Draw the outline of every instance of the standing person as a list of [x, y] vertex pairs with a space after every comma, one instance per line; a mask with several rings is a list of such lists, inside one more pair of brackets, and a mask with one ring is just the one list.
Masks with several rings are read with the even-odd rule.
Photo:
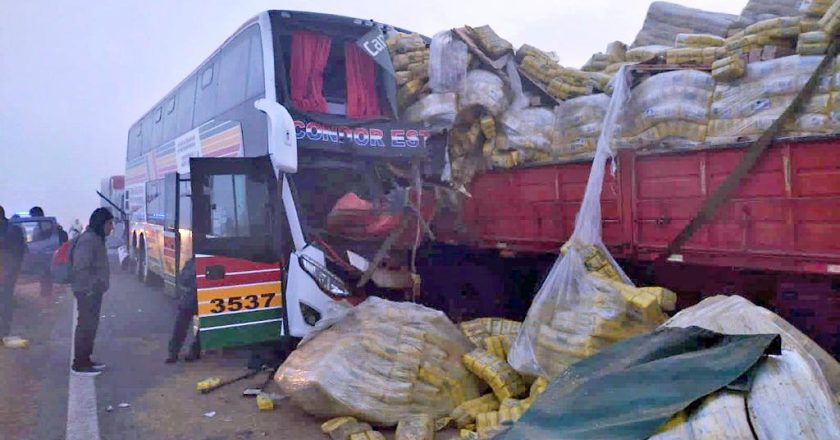
[[[177, 281], [178, 303], [178, 309], [172, 336], [169, 343], [169, 357], [164, 361], [168, 364], [177, 362], [178, 356], [182, 346], [186, 338], [191, 321], [193, 316], [197, 314], [197, 301], [195, 263], [195, 259], [190, 259], [185, 265], [180, 274]], [[199, 336], [197, 333], [194, 337], [188, 353], [184, 360], [188, 362], [194, 361], [200, 358], [200, 341]]]
[[[41, 296], [47, 297], [51, 295], [53, 290], [53, 283], [49, 265], [46, 265], [39, 276], [40, 292]], [[33, 241], [49, 240], [53, 234], [52, 224], [42, 222], [38, 222], [33, 235]], [[42, 207], [38, 206], [34, 206], [29, 211], [29, 216], [34, 218], [45, 217], [45, 213]], [[59, 239], [59, 245], [67, 240], [65, 235], [63, 242], [61, 234], [63, 231], [59, 225], [57, 225], [58, 229], [57, 232]]]
[[105, 239], [113, 231], [113, 216], [106, 208], [97, 208], [91, 215], [87, 229], [79, 238], [72, 252], [71, 259], [73, 274], [72, 289], [76, 299], [78, 315], [74, 338], [75, 351], [72, 370], [76, 375], [97, 376], [106, 365], [92, 361], [91, 356], [99, 323], [103, 295], [108, 290], [110, 274]]
[[29, 343], [24, 339], [10, 334], [13, 315], [15, 285], [26, 249], [24, 234], [20, 227], [11, 224], [5, 216], [5, 211], [0, 205], [0, 338], [2, 338], [2, 345], [8, 347], [25, 347]]

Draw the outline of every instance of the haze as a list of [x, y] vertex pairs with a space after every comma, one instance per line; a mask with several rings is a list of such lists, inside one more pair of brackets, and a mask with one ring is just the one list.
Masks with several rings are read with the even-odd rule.
[[[517, 47], [524, 42], [558, 53], [561, 64], [580, 67], [593, 52], [602, 51], [610, 41], [631, 42], [642, 25], [650, 0], [572, 0], [503, 2], [434, 0], [407, 2], [359, 0], [355, 1], [119, 1], [1, 1], [0, 27], [0, 203], [9, 214], [39, 205], [66, 226], [78, 217], [85, 224], [90, 211], [100, 203], [95, 193], [103, 176], [124, 174], [125, 144], [128, 127], [200, 63], [247, 19], [266, 9], [308, 10], [370, 19], [410, 29], [430, 36], [441, 30], [466, 24], [477, 25], [488, 24]], [[738, 14], [747, 1], [699, 0], [674, 2], [695, 8]]]

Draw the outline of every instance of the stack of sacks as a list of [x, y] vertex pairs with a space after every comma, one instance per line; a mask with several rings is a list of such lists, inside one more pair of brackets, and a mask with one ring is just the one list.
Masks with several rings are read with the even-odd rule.
[[712, 76], [715, 81], [722, 82], [730, 81], [742, 77], [746, 71], [746, 64], [741, 56], [735, 55], [730, 56], [716, 61], [712, 64]]
[[787, 47], [792, 48], [795, 41], [801, 31], [801, 17], [779, 17], [771, 19], [759, 21], [746, 27], [743, 31], [738, 32], [726, 39], [726, 50], [731, 54], [739, 54], [746, 53], [755, 48], [759, 48], [770, 45], [781, 47]]
[[445, 416], [463, 402], [478, 396], [478, 381], [462, 366], [461, 359], [473, 346], [443, 313], [413, 303], [389, 301], [372, 296], [361, 304], [349, 310], [345, 316], [330, 327], [322, 329], [294, 351], [277, 371], [275, 378], [282, 392], [305, 411], [320, 418], [351, 416], [375, 425], [393, 426], [406, 417], [416, 414], [426, 414], [436, 417]]
[[548, 54], [534, 47], [525, 45], [517, 53], [516, 58], [522, 71], [531, 79], [544, 87], [551, 96], [557, 99], [568, 99], [572, 97], [590, 94], [592, 90], [589, 73], [574, 69], [561, 67], [555, 59]]
[[737, 16], [726, 14], [708, 12], [661, 1], [654, 1], [649, 8], [642, 28], [632, 45], [634, 47], [650, 45], [672, 45], [677, 34], [684, 33], [698, 33], [725, 36], [728, 28], [738, 20]]
[[629, 49], [625, 55], [626, 62], [632, 62], [639, 63], [648, 61], [664, 55], [667, 50], [671, 49], [671, 46], [657, 45], [651, 45], [647, 46], [642, 46]]
[[607, 89], [612, 78], [612, 75], [606, 73], [600, 72], [588, 72], [589, 78], [589, 86], [595, 91], [605, 92]]
[[564, 158], [584, 153], [594, 152], [601, 132], [605, 115], [610, 98], [604, 94], [596, 94], [588, 96], [578, 97], [564, 102], [555, 107], [555, 132], [554, 149], [558, 157]]
[[707, 34], [686, 34], [682, 33], [676, 35], [675, 42], [675, 48], [695, 48], [718, 47], [723, 47], [725, 44], [725, 39], [719, 36]]
[[714, 92], [715, 82], [708, 73], [692, 70], [678, 70], [664, 73], [650, 77], [634, 89], [624, 111], [619, 146], [627, 148], [653, 148], [661, 146], [689, 146], [704, 142], [706, 134], [709, 112], [709, 106]]
[[501, 131], [496, 137], [495, 150], [500, 151], [506, 151], [515, 150], [519, 152], [523, 162], [537, 162], [551, 160], [551, 148], [553, 133], [554, 114], [550, 108], [530, 107], [521, 110], [510, 108], [499, 120]]
[[423, 38], [418, 34], [407, 34], [395, 32], [388, 38], [387, 43], [394, 67], [396, 76], [396, 81], [399, 88], [397, 98], [399, 108], [404, 109], [416, 101], [425, 91], [425, 87], [428, 80], [429, 60], [429, 51]]
[[490, 26], [487, 25], [475, 28], [467, 26], [464, 27], [472, 33], [476, 40], [476, 42], [484, 54], [494, 60], [498, 59], [507, 54], [513, 52], [513, 46], [507, 41], [498, 36]]
[[[747, 64], [746, 74], [740, 79], [727, 83], [717, 83], [715, 89], [710, 115], [709, 127], [706, 141], [711, 144], [722, 144], [754, 140], [770, 127], [790, 104], [821, 61], [821, 57], [796, 55], [777, 59]], [[805, 104], [806, 110], [788, 130], [793, 131], [816, 133], [821, 132], [826, 128], [820, 128], [828, 119], [827, 110], [822, 113], [812, 113], [813, 108], [820, 107], [820, 102], [827, 102], [825, 96], [830, 90], [830, 77], [821, 79], [810, 103]]]
[[597, 72], [604, 71], [610, 63], [608, 55], [600, 52], [592, 55], [590, 58], [582, 68], [583, 71], [592, 72]]
[[585, 272], [570, 274], [559, 273], [563, 266], [556, 263], [542, 287], [530, 309], [526, 320], [510, 351], [508, 358], [510, 364], [523, 374], [544, 374], [552, 378], [572, 364], [590, 356], [614, 343], [651, 330], [667, 319], [663, 311], [675, 304], [675, 294], [662, 288], [637, 288], [631, 285], [622, 274], [616, 263], [605, 249], [599, 246], [579, 247], [576, 252], [567, 252], [563, 258], [581, 258], [582, 262], [573, 264], [574, 270], [585, 267]]
[[726, 49], [722, 47], [715, 47], [693, 48], [688, 47], [686, 48], [679, 48], [669, 49], [665, 51], [666, 64], [694, 64], [708, 66], [718, 59], [726, 56]]
[[814, 31], [801, 34], [798, 40], [796, 50], [797, 54], [802, 55], [816, 55], [825, 54], [828, 48], [830, 40], [825, 32], [821, 31]]
[[840, 2], [835, 1], [820, 19], [818, 22], [822, 30], [831, 36], [835, 36], [840, 30]]

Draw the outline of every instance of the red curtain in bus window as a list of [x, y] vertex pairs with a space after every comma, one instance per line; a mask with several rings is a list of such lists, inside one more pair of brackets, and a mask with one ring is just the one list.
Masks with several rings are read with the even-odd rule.
[[296, 108], [301, 111], [327, 113], [327, 103], [323, 93], [324, 71], [330, 53], [331, 39], [327, 36], [304, 30], [293, 31], [292, 38], [291, 63], [290, 73], [292, 101]]
[[368, 54], [363, 51], [353, 42], [345, 42], [346, 81], [347, 85], [347, 96], [346, 111], [347, 117], [357, 119], [377, 117], [381, 115], [378, 92], [376, 86], [376, 75], [374, 61]]

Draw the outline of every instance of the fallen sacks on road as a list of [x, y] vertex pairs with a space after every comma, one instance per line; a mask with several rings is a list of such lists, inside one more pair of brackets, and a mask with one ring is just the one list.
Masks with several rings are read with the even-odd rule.
[[275, 375], [281, 391], [306, 412], [324, 418], [350, 416], [377, 426], [395, 426], [401, 419], [418, 414], [427, 414], [435, 418], [447, 416], [459, 403], [479, 396], [478, 380], [461, 364], [461, 357], [472, 348], [470, 343], [443, 313], [417, 304], [391, 301], [372, 297], [361, 304], [349, 310], [344, 318], [305, 341], [291, 354]]

